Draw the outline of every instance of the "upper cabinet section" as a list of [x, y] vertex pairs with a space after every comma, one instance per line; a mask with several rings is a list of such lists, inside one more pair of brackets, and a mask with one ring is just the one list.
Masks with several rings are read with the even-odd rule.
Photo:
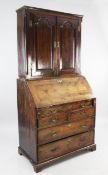
[[23, 7], [18, 10], [17, 11], [17, 19], [18, 53], [18, 65], [19, 75], [20, 77], [31, 78], [41, 78], [58, 76], [62, 74], [69, 74], [80, 73], [80, 53], [81, 31], [81, 24], [82, 16], [74, 15], [47, 10], [35, 8], [27, 7]]

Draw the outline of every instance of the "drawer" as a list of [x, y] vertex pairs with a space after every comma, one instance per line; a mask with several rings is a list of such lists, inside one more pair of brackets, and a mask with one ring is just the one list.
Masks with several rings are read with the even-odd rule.
[[90, 145], [94, 143], [94, 131], [88, 131], [90, 132], [83, 133], [75, 136], [69, 137], [65, 139], [60, 140], [52, 143], [41, 146], [38, 147], [38, 160], [39, 162], [43, 162], [47, 160], [52, 159], [54, 158], [65, 154], [76, 150]]
[[73, 111], [74, 110], [85, 109], [86, 107], [90, 107], [95, 106], [96, 100], [94, 97], [93, 99], [85, 100], [71, 103], [67, 104], [57, 105], [59, 106], [55, 105], [57, 106], [52, 106], [44, 108], [38, 108], [37, 111], [37, 118], [49, 117], [53, 116], [51, 117], [60, 117], [66, 115], [68, 113]]
[[72, 122], [64, 124], [65, 125], [60, 125], [49, 128], [43, 129], [38, 129], [38, 144], [43, 144], [57, 140], [63, 138], [73, 135], [83, 132], [87, 131], [93, 128], [94, 128], [95, 124], [95, 118], [93, 117], [89, 117], [89, 118], [81, 120], [77, 122]]
[[64, 113], [59, 114], [59, 116], [57, 115], [58, 116], [53, 116], [53, 115], [49, 117], [38, 118], [38, 127], [40, 128], [44, 128], [51, 127], [57, 125], [62, 124], [66, 122], [72, 122], [80, 120], [91, 116], [95, 116], [95, 107], [90, 106], [92, 107], [87, 106], [89, 107], [83, 108], [85, 109], [75, 110], [70, 112]]

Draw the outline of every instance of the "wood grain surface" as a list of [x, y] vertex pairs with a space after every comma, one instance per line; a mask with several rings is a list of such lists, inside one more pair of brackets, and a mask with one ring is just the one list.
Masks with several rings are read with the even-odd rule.
[[91, 89], [87, 81], [84, 77], [80, 76], [81, 77], [65, 78], [59, 79], [61, 78], [46, 80], [32, 81], [28, 81], [28, 85], [30, 89], [32, 95], [34, 99], [35, 103], [38, 108], [48, 106], [57, 105], [69, 102], [79, 101], [81, 100], [93, 98]]

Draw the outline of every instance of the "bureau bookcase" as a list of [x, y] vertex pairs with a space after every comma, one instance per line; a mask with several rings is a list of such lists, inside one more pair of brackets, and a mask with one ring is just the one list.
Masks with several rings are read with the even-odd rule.
[[80, 55], [81, 45], [81, 24], [83, 16], [54, 11], [31, 7], [25, 6], [17, 10], [17, 29], [18, 51], [18, 67], [17, 92], [18, 115], [19, 133], [19, 146], [18, 151], [20, 155], [25, 155], [32, 163], [35, 171], [38, 172], [47, 165], [54, 162], [59, 159], [62, 159], [68, 156], [84, 150], [96, 150], [95, 137], [95, 126], [96, 104], [96, 98], [93, 96], [91, 88], [85, 77], [81, 73]]

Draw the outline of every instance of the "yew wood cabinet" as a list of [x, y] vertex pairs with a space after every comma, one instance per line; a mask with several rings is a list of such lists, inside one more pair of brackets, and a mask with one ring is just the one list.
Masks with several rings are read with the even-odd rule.
[[19, 135], [19, 146], [18, 150], [20, 155], [25, 155], [32, 163], [35, 171], [38, 172], [45, 166], [58, 160], [85, 150], [90, 150], [92, 151], [96, 149], [95, 138], [95, 127], [96, 105], [96, 98], [93, 96], [91, 88], [85, 77], [81, 74], [80, 57], [81, 33], [81, 28], [82, 16], [42, 9], [25, 6], [17, 10], [18, 57], [18, 71], [19, 77], [17, 80], [17, 95], [18, 113]]

